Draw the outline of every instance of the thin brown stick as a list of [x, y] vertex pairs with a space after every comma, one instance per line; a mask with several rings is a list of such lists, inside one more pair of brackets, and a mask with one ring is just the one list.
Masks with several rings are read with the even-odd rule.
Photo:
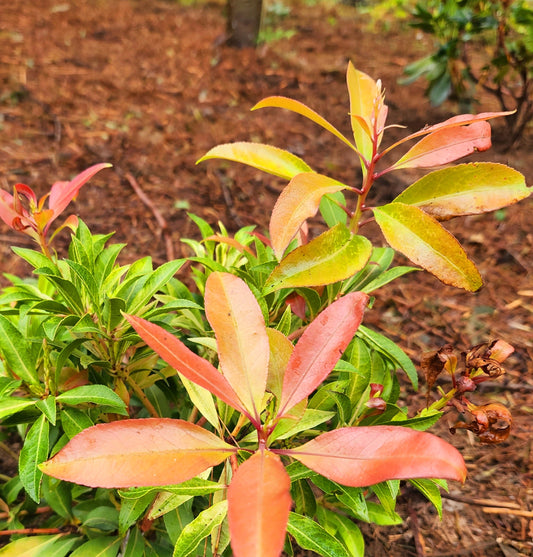
[[472, 505], [487, 507], [491, 507], [511, 509], [520, 509], [519, 505], [513, 502], [497, 501], [490, 499], [484, 499], [482, 498], [476, 499], [463, 496], [449, 494], [447, 493], [442, 493], [442, 497], [447, 499]]
[[150, 198], [144, 192], [132, 174], [126, 173], [124, 176], [136, 194], [144, 205], [150, 209], [154, 216], [160, 228], [161, 234], [164, 240], [166, 249], [166, 253], [168, 261], [175, 259], [174, 248], [171, 237], [170, 230], [166, 221]]
[[58, 528], [26, 528], [24, 529], [18, 529], [6, 530], [0, 531], [0, 536], [21, 535], [27, 535], [50, 534], [67, 534], [62, 529]]
[[533, 511], [528, 511], [520, 509], [511, 509], [503, 507], [482, 507], [482, 511], [488, 514], [503, 514], [519, 516], [527, 518], [533, 518]]

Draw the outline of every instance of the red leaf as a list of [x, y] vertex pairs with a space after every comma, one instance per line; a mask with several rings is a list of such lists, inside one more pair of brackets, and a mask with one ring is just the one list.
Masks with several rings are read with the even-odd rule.
[[68, 182], [63, 181], [57, 182], [52, 186], [48, 203], [49, 207], [53, 212], [53, 216], [48, 223], [48, 227], [53, 220], [59, 216], [67, 206], [78, 193], [81, 187], [100, 170], [112, 166], [107, 163], [101, 163], [92, 166], [79, 174], [72, 180]]
[[279, 557], [283, 548], [288, 517], [292, 501], [289, 493], [290, 479], [279, 457], [269, 451], [262, 451], [255, 454], [238, 468], [228, 489], [228, 517], [231, 540], [231, 544], [235, 557]]
[[86, 429], [77, 435], [51, 459], [40, 466], [42, 472], [57, 478], [93, 487], [113, 488], [177, 484], [192, 478], [209, 468], [220, 463], [237, 450], [205, 429], [185, 421], [165, 418], [134, 419], [96, 425]]
[[309, 325], [296, 345], [289, 361], [285, 374], [279, 413], [279, 417], [306, 397], [327, 377], [352, 339], [361, 322], [368, 299], [367, 295], [361, 292], [353, 292], [341, 298], [332, 304], [326, 309]]
[[439, 129], [428, 135], [415, 144], [410, 150], [393, 165], [392, 169], [407, 168], [421, 168], [437, 166], [449, 163], [478, 151], [488, 150], [491, 146], [491, 131], [490, 124], [485, 121], [480, 121], [458, 128], [454, 127]]
[[206, 360], [194, 353], [179, 340], [161, 327], [136, 316], [126, 315], [126, 318], [139, 335], [161, 358], [191, 381], [204, 388], [240, 412], [246, 413], [234, 391], [224, 376]]
[[441, 439], [431, 434], [399, 426], [373, 426], [369, 427], [347, 427], [325, 433], [297, 448], [275, 452], [290, 455], [311, 469], [332, 480], [344, 485], [358, 487], [370, 485], [391, 479], [438, 478], [457, 480], [463, 482], [466, 476], [466, 469], [463, 458], [455, 448]]
[[244, 281], [228, 273], [212, 272], [207, 280], [205, 290], [205, 305], [206, 315], [216, 335], [220, 366], [224, 376], [239, 399], [241, 404], [256, 421], [260, 423], [261, 404], [265, 393], [268, 371], [268, 365], [270, 349], [263, 316], [257, 300]]

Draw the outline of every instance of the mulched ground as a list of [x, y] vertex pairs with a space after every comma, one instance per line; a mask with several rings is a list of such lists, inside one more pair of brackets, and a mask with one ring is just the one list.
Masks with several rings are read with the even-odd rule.
[[[37, 2], [14, 0], [2, 6], [0, 21], [0, 187], [10, 190], [15, 182], [25, 182], [44, 194], [54, 181], [70, 177], [93, 163], [108, 161], [114, 164], [83, 189], [73, 210], [96, 232], [116, 230], [115, 241], [128, 242], [124, 260], [151, 254], [156, 264], [187, 253], [179, 239], [196, 236], [195, 228], [185, 214], [190, 211], [215, 224], [220, 220], [230, 231], [251, 223], [265, 229], [269, 212], [284, 183], [242, 166], [211, 162], [197, 166], [194, 162], [215, 144], [239, 140], [261, 141], [284, 147], [303, 157], [317, 170], [351, 183], [357, 175], [354, 158], [338, 141], [300, 117], [275, 110], [248, 111], [264, 96], [280, 94], [304, 101], [349, 135], [345, 73], [347, 61], [385, 83], [391, 122], [404, 124], [408, 130], [390, 130], [390, 140], [451, 115], [451, 107], [431, 108], [423, 95], [423, 82], [404, 88], [397, 83], [405, 64], [426, 54], [430, 45], [424, 37], [389, 18], [365, 27], [368, 18], [346, 6], [291, 4], [290, 13], [277, 28], [296, 32], [292, 37], [260, 46], [257, 50], [236, 51], [224, 46], [223, 4], [213, 2], [192, 6], [158, 0], [41, 0]], [[527, 200], [498, 214], [472, 217], [448, 223], [482, 272], [486, 285], [476, 294], [461, 293], [422, 273], [382, 289], [366, 321], [397, 340], [417, 363], [423, 353], [452, 342], [460, 351], [493, 338], [504, 338], [517, 348], [508, 362], [508, 375], [477, 392], [476, 401], [497, 400], [511, 409], [514, 418], [513, 435], [502, 446], [481, 446], [475, 438], [462, 431], [452, 437], [447, 430], [455, 416], [435, 430], [463, 452], [470, 472], [465, 486], [452, 485], [441, 522], [427, 502], [406, 489], [401, 499], [403, 527], [364, 527], [369, 556], [438, 556], [515, 557], [533, 554], [532, 426], [533, 401], [533, 200]], [[494, 122], [495, 148], [476, 159], [503, 162], [523, 172], [530, 183], [533, 167], [531, 131], [512, 151], [504, 151], [505, 127]], [[0, 271], [21, 274], [29, 272], [10, 252], [10, 245], [28, 245], [23, 238], [1, 227]], [[376, 198], [383, 203], [409, 183], [410, 177], [400, 173], [376, 187]], [[498, 109], [491, 98], [482, 99], [478, 112]], [[410, 395], [416, 406], [424, 405], [424, 395]]]

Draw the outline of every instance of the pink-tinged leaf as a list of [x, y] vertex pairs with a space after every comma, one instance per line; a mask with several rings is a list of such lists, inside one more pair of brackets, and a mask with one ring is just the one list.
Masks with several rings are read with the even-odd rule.
[[423, 168], [444, 165], [471, 154], [476, 151], [485, 151], [491, 147], [491, 128], [489, 122], [481, 121], [457, 128], [446, 128], [438, 130], [424, 137], [393, 165], [391, 169], [410, 168]]
[[394, 201], [417, 206], [438, 220], [445, 220], [461, 215], [469, 215], [492, 211], [514, 203], [531, 195], [533, 188], [526, 186], [525, 179], [521, 173], [504, 165], [495, 163], [469, 163], [434, 171], [414, 183], [400, 194]]
[[361, 322], [368, 300], [368, 296], [361, 292], [353, 292], [337, 300], [316, 317], [305, 331], [293, 350], [285, 373], [280, 404], [279, 417], [287, 413], [290, 409], [316, 389], [329, 374], [354, 336]]
[[252, 110], [263, 108], [283, 108], [299, 114], [309, 119], [331, 133], [351, 148], [354, 149], [354, 145], [335, 127], [316, 112], [301, 102], [282, 96], [271, 96], [262, 100], [253, 107]]
[[207, 469], [220, 463], [237, 450], [203, 428], [189, 422], [165, 418], [149, 418], [118, 421], [89, 427], [77, 435], [51, 459], [39, 466], [43, 472], [56, 478], [93, 487], [118, 488], [177, 484], [190, 479]]
[[231, 538], [231, 544], [235, 557], [279, 557], [283, 548], [287, 522], [292, 501], [290, 495], [290, 479], [279, 457], [269, 451], [262, 451], [256, 453], [239, 467], [233, 477], [227, 493], [228, 503], [228, 520]]
[[482, 279], [476, 267], [468, 258], [464, 250], [454, 236], [449, 232], [435, 219], [418, 207], [395, 202], [374, 209], [374, 215], [377, 223], [390, 246], [407, 256], [410, 260], [419, 265], [447, 284], [470, 291], [477, 291], [482, 286]]
[[371, 426], [369, 427], [347, 427], [324, 433], [300, 447], [276, 452], [289, 455], [298, 460], [311, 469], [332, 480], [346, 486], [359, 487], [366, 486], [393, 479], [437, 478], [464, 481], [466, 477], [466, 467], [462, 456], [454, 447], [432, 434], [398, 426]]
[[252, 249], [248, 246], [242, 244], [233, 238], [225, 236], [219, 234], [215, 234], [204, 238], [204, 241], [213, 241], [228, 245], [232, 247], [242, 253], [246, 252], [254, 257], [256, 257]]
[[69, 182], [57, 182], [52, 186], [48, 203], [49, 207], [53, 212], [53, 216], [48, 223], [48, 227], [53, 220], [59, 216], [67, 206], [76, 196], [82, 186], [98, 172], [102, 169], [112, 167], [107, 163], [101, 163], [92, 166], [79, 174]]
[[259, 304], [246, 283], [239, 278], [228, 273], [214, 272], [207, 278], [205, 290], [205, 307], [206, 315], [216, 335], [220, 366], [223, 374], [238, 397], [242, 406], [259, 424], [262, 402], [266, 389], [269, 355], [269, 343], [264, 320]]
[[339, 223], [308, 243], [297, 248], [289, 253], [272, 272], [265, 285], [265, 292], [270, 292], [284, 288], [290, 288], [330, 284], [351, 277], [365, 266], [371, 255], [372, 245], [366, 237], [352, 234], [344, 224]]
[[4, 190], [0, 190], [0, 218], [11, 228], [13, 228], [13, 222], [21, 216], [14, 208], [14, 200], [13, 195]]
[[298, 232], [305, 220], [313, 216], [317, 213], [322, 197], [327, 194], [341, 191], [347, 187], [343, 184], [326, 176], [316, 173], [302, 173], [295, 176], [284, 189], [278, 199], [272, 212], [270, 223], [270, 233], [273, 249], [279, 260], [290, 242]]
[[401, 139], [384, 150], [381, 154], [382, 156], [401, 144], [421, 136], [427, 135], [442, 129], [451, 129], [471, 124], [476, 122], [485, 121], [499, 117], [507, 116], [512, 114], [516, 111], [508, 111], [506, 112], [493, 112], [481, 113], [476, 115], [464, 114], [455, 116], [437, 124], [425, 127], [420, 130]]
[[126, 315], [128, 321], [147, 345], [153, 349], [161, 358], [191, 381], [204, 388], [240, 412], [245, 412], [237, 396], [225, 377], [211, 364], [190, 350], [179, 340], [161, 327], [136, 316]]
[[202, 157], [197, 162], [197, 164], [209, 159], [219, 158], [245, 164], [263, 171], [283, 178], [290, 179], [302, 172], [313, 172], [313, 170], [300, 158], [285, 150], [265, 144], [246, 142], [236, 142], [216, 146], [210, 150]]

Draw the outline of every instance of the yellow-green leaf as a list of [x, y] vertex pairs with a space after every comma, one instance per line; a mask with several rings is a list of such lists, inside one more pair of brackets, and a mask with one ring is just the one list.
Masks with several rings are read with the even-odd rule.
[[197, 161], [197, 164], [205, 160], [219, 158], [242, 163], [266, 172], [283, 178], [290, 179], [302, 172], [314, 172], [303, 160], [289, 152], [279, 148], [264, 144], [248, 142], [236, 142], [234, 143], [222, 144], [213, 148]]
[[464, 250], [454, 236], [443, 228], [438, 221], [417, 207], [396, 202], [374, 209], [374, 215], [388, 243], [394, 248], [447, 284], [471, 291], [481, 288], [482, 280], [476, 267], [468, 258]]
[[284, 373], [293, 349], [293, 345], [288, 338], [279, 331], [275, 329], [267, 328], [267, 334], [269, 339], [270, 353], [267, 382], [267, 390], [273, 393], [278, 399], [281, 397]]
[[456, 216], [475, 214], [492, 211], [514, 203], [531, 195], [533, 188], [526, 187], [525, 178], [521, 173], [503, 164], [491, 163], [469, 163], [434, 171], [414, 183], [397, 197], [394, 201], [417, 206], [421, 208], [427, 213], [439, 220], [445, 220]]
[[307, 244], [296, 249], [287, 255], [274, 270], [268, 279], [266, 285], [267, 291], [274, 291], [283, 288], [324, 285], [348, 278], [363, 268], [370, 257], [372, 250], [372, 245], [365, 237], [354, 235], [342, 224], [338, 224]]
[[270, 222], [270, 234], [273, 248], [278, 259], [282, 257], [283, 253], [292, 239], [298, 232], [304, 221], [317, 213], [323, 195], [340, 191], [348, 187], [343, 184], [329, 177], [316, 173], [307, 173], [297, 174], [283, 190], [274, 207]]
[[353, 149], [354, 147], [350, 141], [335, 127], [316, 112], [301, 102], [281, 96], [272, 96], [262, 100], [251, 109], [253, 110], [270, 107], [279, 108], [283, 108], [299, 114], [309, 119], [322, 127], [334, 135], [348, 146]]

